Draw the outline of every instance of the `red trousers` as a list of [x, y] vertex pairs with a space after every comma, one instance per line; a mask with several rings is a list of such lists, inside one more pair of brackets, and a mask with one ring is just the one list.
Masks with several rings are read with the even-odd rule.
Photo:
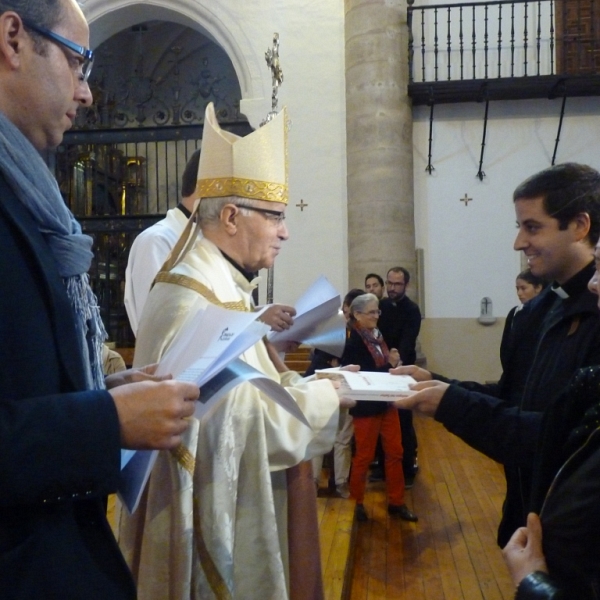
[[365, 417], [354, 417], [354, 431], [356, 450], [353, 458], [349, 485], [351, 494], [359, 504], [363, 503], [367, 477], [369, 466], [374, 457], [378, 436], [381, 435], [385, 459], [385, 480], [388, 499], [388, 504], [397, 505], [404, 505], [404, 476], [402, 466], [403, 451], [401, 433], [398, 412], [396, 408], [390, 406], [385, 412], [378, 415]]

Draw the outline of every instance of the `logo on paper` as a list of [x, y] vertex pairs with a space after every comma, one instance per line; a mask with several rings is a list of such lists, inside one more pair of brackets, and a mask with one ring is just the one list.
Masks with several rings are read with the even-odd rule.
[[221, 333], [220, 338], [219, 336], [219, 341], [229, 341], [234, 335], [234, 333], [229, 331], [229, 327], [226, 327]]

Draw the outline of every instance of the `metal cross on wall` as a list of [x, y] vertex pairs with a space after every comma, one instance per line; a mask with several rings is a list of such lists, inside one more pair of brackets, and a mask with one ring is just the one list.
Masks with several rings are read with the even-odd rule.
[[298, 207], [302, 210], [300, 211], [303, 212], [303, 209], [308, 206], [308, 203], [305, 203], [303, 199], [302, 198], [299, 204], [296, 204], [296, 207]]
[[466, 192], [464, 198], [459, 199], [459, 201], [464, 202], [465, 206], [468, 206], [468, 204], [471, 200], [472, 202], [472, 198], [469, 198], [467, 193]]

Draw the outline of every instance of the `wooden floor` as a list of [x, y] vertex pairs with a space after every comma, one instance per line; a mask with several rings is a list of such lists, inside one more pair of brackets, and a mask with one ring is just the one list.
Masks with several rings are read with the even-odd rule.
[[[384, 483], [370, 484], [364, 503], [371, 520], [365, 523], [354, 524], [354, 538], [351, 544], [353, 500], [318, 498], [321, 523], [321, 551], [327, 600], [377, 600], [381, 599], [416, 600], [492, 600], [513, 598], [514, 589], [495, 539], [504, 492], [504, 479], [501, 467], [470, 448], [431, 419], [415, 419], [419, 446], [419, 471], [413, 489], [406, 492], [406, 504], [420, 516], [416, 525], [387, 517]], [[346, 587], [343, 592], [346, 557], [344, 543], [355, 551], [347, 554], [354, 563], [349, 565]]]
[[[470, 448], [431, 419], [414, 419], [419, 443], [419, 470], [413, 489], [406, 491], [406, 504], [419, 515], [419, 522], [415, 524], [388, 518], [386, 510], [384, 483], [369, 484], [364, 504], [371, 519], [365, 523], [356, 523], [353, 518], [354, 501], [331, 497], [318, 497], [321, 557], [326, 600], [496, 600], [513, 598], [514, 589], [495, 539], [504, 492], [504, 478], [500, 466]], [[327, 475], [323, 474], [322, 485], [326, 486]]]

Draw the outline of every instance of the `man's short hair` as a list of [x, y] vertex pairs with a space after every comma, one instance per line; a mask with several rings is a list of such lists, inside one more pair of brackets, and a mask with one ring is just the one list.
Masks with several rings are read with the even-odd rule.
[[343, 305], [346, 306], [350, 307], [350, 306], [355, 298], [366, 293], [364, 290], [357, 288], [353, 288], [346, 294], [343, 300]]
[[410, 280], [410, 275], [408, 271], [404, 268], [399, 266], [395, 267], [393, 267], [389, 269], [386, 275], [388, 277], [390, 272], [398, 273], [402, 273], [404, 276], [404, 282], [407, 286]]
[[365, 280], [365, 286], [367, 281], [367, 280], [371, 278], [376, 278], [379, 282], [379, 283], [383, 288], [384, 282], [381, 276], [375, 273], [370, 273], [366, 275]]
[[181, 197], [186, 198], [192, 196], [196, 188], [197, 182], [198, 167], [200, 155], [200, 149], [197, 149], [191, 156], [186, 165], [182, 176], [181, 185]]
[[594, 245], [600, 236], [600, 173], [590, 166], [574, 163], [565, 163], [550, 167], [532, 176], [519, 185], [513, 193], [513, 201], [532, 199], [542, 196], [544, 209], [549, 216], [558, 220], [560, 229], [565, 230], [572, 221], [581, 213], [587, 213], [590, 218], [590, 230], [586, 239]]
[[[63, 2], [60, 0], [0, 0], [0, 14], [9, 11], [13, 11], [19, 14], [22, 19], [25, 19], [38, 26], [51, 30], [60, 22], [63, 15]], [[25, 26], [34, 41], [34, 48], [36, 52], [43, 55], [48, 41], [39, 34]]]
[[236, 196], [227, 196], [225, 197], [203, 198], [200, 202], [198, 209], [198, 218], [201, 226], [205, 226], [216, 223], [219, 221], [222, 210], [226, 204], [233, 204], [239, 207], [242, 214], [246, 216], [250, 213], [242, 208], [255, 206], [255, 202], [249, 199]]

